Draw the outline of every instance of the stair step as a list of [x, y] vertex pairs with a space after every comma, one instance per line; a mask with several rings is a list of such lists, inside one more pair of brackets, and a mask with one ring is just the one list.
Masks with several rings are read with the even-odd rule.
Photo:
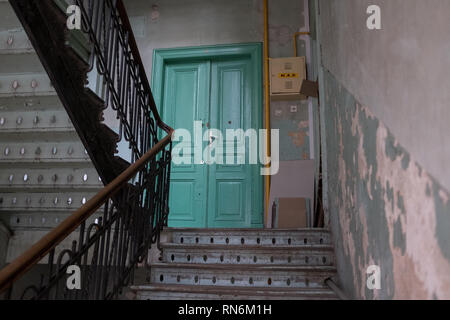
[[209, 244], [240, 245], [244, 244], [251, 245], [287, 246], [316, 245], [331, 245], [330, 232], [324, 229], [298, 229], [292, 230], [270, 229], [182, 229], [170, 228], [165, 231], [172, 236], [172, 242], [182, 244]]
[[56, 94], [54, 89], [46, 73], [32, 73], [16, 74], [10, 73], [8, 74], [2, 74], [2, 77], [0, 79], [0, 97], [13, 97], [18, 96], [41, 95], [45, 95]]
[[31, 73], [42, 74], [46, 72], [42, 65], [36, 53], [32, 52], [16, 53], [18, 52], [7, 53], [1, 50], [0, 51], [0, 65], [2, 65], [2, 74], [16, 74]]
[[[32, 233], [27, 235], [27, 231], [48, 231], [41, 234], [43, 236], [49, 231], [57, 227], [62, 222], [72, 215], [81, 206], [78, 204], [71, 209], [56, 210], [52, 211], [38, 210], [27, 212], [12, 213], [6, 212], [2, 212], [2, 219], [5, 221], [9, 221], [9, 228], [15, 233], [14, 242], [19, 243], [21, 248], [26, 249], [30, 247], [26, 244], [32, 245], [41, 238], [33, 238]], [[95, 220], [103, 216], [102, 209], [98, 209], [86, 222], [86, 225], [90, 225], [95, 222]], [[21, 253], [16, 251], [15, 253], [9, 253], [11, 254], [17, 254]]]
[[26, 193], [31, 191], [36, 192], [50, 192], [56, 188], [69, 192], [76, 190], [76, 189], [86, 191], [88, 190], [95, 191], [102, 188], [103, 184], [99, 181], [99, 176], [93, 165], [82, 168], [59, 168], [55, 167], [45, 168], [34, 168], [36, 167], [20, 168], [14, 167], [7, 169], [0, 170], [0, 192], [24, 192]]
[[10, 111], [6, 112], [0, 111], [0, 133], [24, 133], [29, 132], [33, 133], [38, 132], [75, 132], [75, 130], [70, 119], [64, 109], [59, 110], [41, 111]]
[[334, 292], [328, 289], [309, 289], [305, 288], [301, 289], [283, 288], [259, 288], [255, 287], [249, 288], [242, 288], [218, 286], [200, 286], [178, 285], [157, 285], [135, 286], [130, 289], [136, 293], [136, 300], [228, 300], [318, 300], [333, 300], [338, 299]]
[[51, 163], [64, 162], [68, 163], [75, 162], [90, 162], [90, 157], [86, 154], [84, 146], [78, 141], [71, 140], [73, 141], [56, 141], [52, 142], [40, 141], [29, 141], [20, 143], [16, 142], [12, 142], [0, 141], [0, 163], [15, 163], [19, 162], [36, 163]]
[[49, 94], [51, 95], [43, 96], [37, 96], [33, 95], [27, 96], [20, 96], [0, 97], [0, 109], [4, 112], [25, 112], [38, 111], [42, 112], [53, 111], [59, 111], [64, 109], [55, 91]]
[[314, 265], [321, 266], [332, 266], [334, 262], [333, 246], [313, 245], [315, 246], [290, 246], [286, 247], [262, 246], [240, 245], [191, 245], [164, 243], [161, 246], [163, 253], [163, 262], [169, 263], [208, 264], [240, 264], [247, 265], [280, 265], [284, 264], [289, 265], [310, 266]]
[[23, 28], [19, 27], [21, 28], [16, 28], [8, 30], [0, 30], [0, 55], [7, 54], [16, 54], [35, 53], [34, 49], [31, 44], [26, 33]]
[[0, 21], [0, 30], [9, 29], [7, 30], [21, 27], [21, 24], [17, 17], [8, 0], [0, 0], [0, 11], [2, 14], [2, 18]]
[[151, 264], [151, 284], [158, 284], [206, 285], [229, 286], [257, 287], [308, 288], [326, 288], [324, 281], [335, 274], [336, 270], [334, 267], [310, 267], [278, 265], [266, 266], [244, 265], [182, 264], [158, 264]]
[[79, 190], [74, 191], [69, 194], [64, 192], [40, 193], [36, 192], [24, 193], [0, 193], [0, 210], [3, 211], [24, 213], [29, 212], [44, 211], [48, 213], [52, 211], [71, 210], [76, 209], [80, 207], [97, 194], [97, 191], [86, 191], [77, 189]]

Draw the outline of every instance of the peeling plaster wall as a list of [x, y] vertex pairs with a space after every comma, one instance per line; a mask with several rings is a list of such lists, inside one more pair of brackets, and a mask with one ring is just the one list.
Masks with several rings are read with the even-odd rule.
[[[271, 128], [280, 130], [280, 161], [305, 160], [310, 159], [314, 157], [313, 147], [311, 144], [312, 139], [310, 125], [310, 118], [312, 114], [308, 100], [300, 100], [296, 101], [271, 101]], [[291, 57], [294, 56], [294, 52], [293, 33], [300, 31], [309, 31], [308, 27], [309, 23], [308, 4], [308, 0], [284, 1], [270, 0], [269, 5], [269, 50], [271, 58]], [[298, 43], [298, 56], [307, 56], [307, 63], [308, 67], [312, 64], [308, 53], [310, 44], [308, 36], [299, 36], [297, 41]], [[297, 107], [297, 112], [291, 112], [291, 106]], [[262, 5], [262, 0], [258, 2]]]
[[[449, 80], [450, 60], [450, 0], [320, 0], [320, 20], [323, 64], [361, 103], [369, 107], [376, 117], [386, 125], [402, 145], [414, 156], [416, 160], [448, 190], [450, 190], [450, 145], [447, 140], [450, 134], [449, 118], [450, 84]], [[368, 16], [366, 12], [369, 5], [380, 5], [382, 30], [368, 30], [366, 23]]]
[[[361, 105], [347, 89], [343, 87], [331, 73], [325, 70], [324, 74], [326, 117], [325, 121], [328, 180], [329, 211], [335, 246], [340, 283], [346, 293], [358, 299], [450, 299], [450, 195], [417, 161], [399, 142], [392, 133], [372, 112], [368, 107]], [[366, 271], [371, 264], [381, 266], [381, 290], [368, 290], [366, 284], [367, 277]]]
[[[271, 122], [271, 129], [280, 129], [280, 161], [305, 160], [310, 159], [310, 129], [308, 104], [304, 102], [284, 102], [278, 101], [271, 104], [272, 117]], [[297, 113], [291, 113], [290, 110], [291, 105], [296, 105], [298, 109]]]
[[[450, 299], [450, 205], [449, 201], [450, 179], [450, 146], [447, 142], [450, 131], [448, 124], [450, 94], [447, 70], [450, 66], [449, 27], [450, 2], [446, 0], [316, 0], [320, 7], [317, 23], [321, 48], [320, 55], [323, 69], [321, 114], [322, 118], [322, 144], [324, 148], [324, 185], [328, 214], [335, 242], [338, 268], [341, 285], [351, 297], [363, 299]], [[366, 269], [371, 265], [381, 266], [382, 290], [370, 291], [366, 285]], [[382, 30], [368, 30], [366, 26], [368, 5], [377, 5], [381, 7]]]
[[[135, 33], [147, 74], [151, 74], [153, 50], [159, 48], [169, 48], [253, 42], [263, 42], [264, 38], [263, 19], [263, 2], [259, 0], [157, 0], [153, 1], [135, 0], [127, 0], [125, 4]], [[311, 159], [310, 141], [311, 137], [309, 126], [310, 115], [308, 102], [302, 101], [293, 101], [289, 102], [272, 102], [271, 124], [273, 129], [280, 129], [280, 161]], [[293, 34], [298, 31], [307, 31], [307, 0], [269, 0], [269, 21], [270, 55], [273, 58], [294, 56]], [[307, 36], [301, 36], [298, 40], [298, 47], [299, 55], [305, 56], [309, 45]], [[298, 107], [298, 113], [290, 113], [291, 104]], [[110, 119], [105, 115], [106, 120], [115, 123], [114, 115]]]

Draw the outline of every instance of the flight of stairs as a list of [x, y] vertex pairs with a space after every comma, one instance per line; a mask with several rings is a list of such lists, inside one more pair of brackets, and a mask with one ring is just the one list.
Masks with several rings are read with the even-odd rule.
[[203, 299], [214, 300], [218, 299], [259, 300], [292, 299], [296, 300], [309, 299], [337, 299], [336, 294], [327, 287], [324, 281], [336, 274], [334, 263], [334, 254], [329, 232], [321, 229], [286, 230], [230, 229], [168, 229], [164, 235], [165, 241], [161, 243], [161, 256], [158, 262], [150, 264], [148, 284], [134, 285], [131, 289], [136, 300], [152, 300]]
[[[13, 234], [9, 241], [7, 260], [9, 263], [96, 194], [103, 186], [98, 174], [65, 109], [59, 98], [26, 33], [9, 2], [5, 0], [0, 0], [0, 10], [2, 18], [0, 22], [0, 220]], [[6, 252], [0, 252], [0, 257], [4, 257]]]
[[68, 30], [66, 26], [67, 19], [66, 8], [74, 0], [47, 0], [43, 1], [29, 0], [15, 0], [11, 4], [27, 35], [49, 78], [53, 86], [52, 91], [58, 94], [60, 100], [86, 150], [86, 154], [90, 159], [105, 184], [110, 183], [130, 165], [129, 159], [125, 160], [118, 155], [119, 129], [111, 126], [118, 124], [114, 121], [105, 124], [105, 112], [110, 112], [109, 116], [115, 118], [117, 112], [106, 109], [105, 101], [97, 95], [102, 92], [100, 77], [95, 66], [90, 70], [89, 60], [90, 54], [90, 45], [86, 34], [79, 30]]

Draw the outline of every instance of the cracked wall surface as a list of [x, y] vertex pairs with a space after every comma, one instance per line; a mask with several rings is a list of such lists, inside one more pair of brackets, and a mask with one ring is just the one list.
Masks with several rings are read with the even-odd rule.
[[[335, 244], [340, 282], [346, 293], [356, 299], [450, 299], [450, 194], [425, 170], [419, 165], [414, 157], [400, 144], [392, 133], [367, 107], [362, 105], [339, 82], [330, 72], [324, 71], [325, 96], [326, 158], [328, 169], [328, 183], [329, 213]], [[381, 290], [368, 290], [366, 284], [367, 277], [366, 270], [370, 265], [378, 265], [381, 269]]]

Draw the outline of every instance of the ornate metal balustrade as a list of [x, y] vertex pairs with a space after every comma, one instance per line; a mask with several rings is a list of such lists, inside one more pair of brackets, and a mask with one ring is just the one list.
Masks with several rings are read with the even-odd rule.
[[[91, 200], [12, 263], [0, 272], [0, 292], [5, 292], [8, 299], [113, 299], [118, 297], [122, 288], [128, 285], [132, 281], [134, 268], [140, 263], [144, 263], [151, 244], [159, 241], [159, 233], [167, 223], [170, 168], [171, 158], [171, 136], [168, 135]], [[80, 268], [81, 289], [72, 291], [67, 284], [69, 266], [76, 266]], [[103, 208], [103, 216], [90, 223], [86, 222], [99, 208]], [[31, 280], [39, 274], [41, 279]]]
[[164, 124], [159, 116], [150, 87], [125, 8], [122, 0], [74, 0], [81, 10], [82, 16], [82, 30], [88, 35], [91, 46], [90, 69], [96, 68], [101, 78], [101, 85], [100, 92], [105, 102], [105, 108], [110, 108], [116, 112], [119, 120], [119, 136], [127, 141], [132, 151], [132, 163], [144, 155], [158, 139], [158, 134], [155, 125], [169, 133], [171, 128]]
[[[80, 7], [82, 15], [82, 28], [88, 37], [91, 47], [90, 66], [92, 71], [95, 67], [102, 79], [101, 90], [106, 107], [116, 111], [120, 126], [120, 137], [127, 141], [132, 152], [132, 165], [86, 204], [0, 272], [0, 292], [8, 299], [112, 299], [119, 297], [121, 289], [132, 282], [136, 266], [145, 261], [151, 244], [159, 241], [159, 233], [167, 223], [169, 194], [172, 136], [173, 130], [160, 119], [122, 0], [75, 0], [74, 3]], [[67, 283], [69, 265], [79, 267], [81, 274], [81, 290], [71, 290]], [[95, 216], [99, 209], [104, 210], [100, 217]], [[168, 134], [160, 140], [163, 130]]]

